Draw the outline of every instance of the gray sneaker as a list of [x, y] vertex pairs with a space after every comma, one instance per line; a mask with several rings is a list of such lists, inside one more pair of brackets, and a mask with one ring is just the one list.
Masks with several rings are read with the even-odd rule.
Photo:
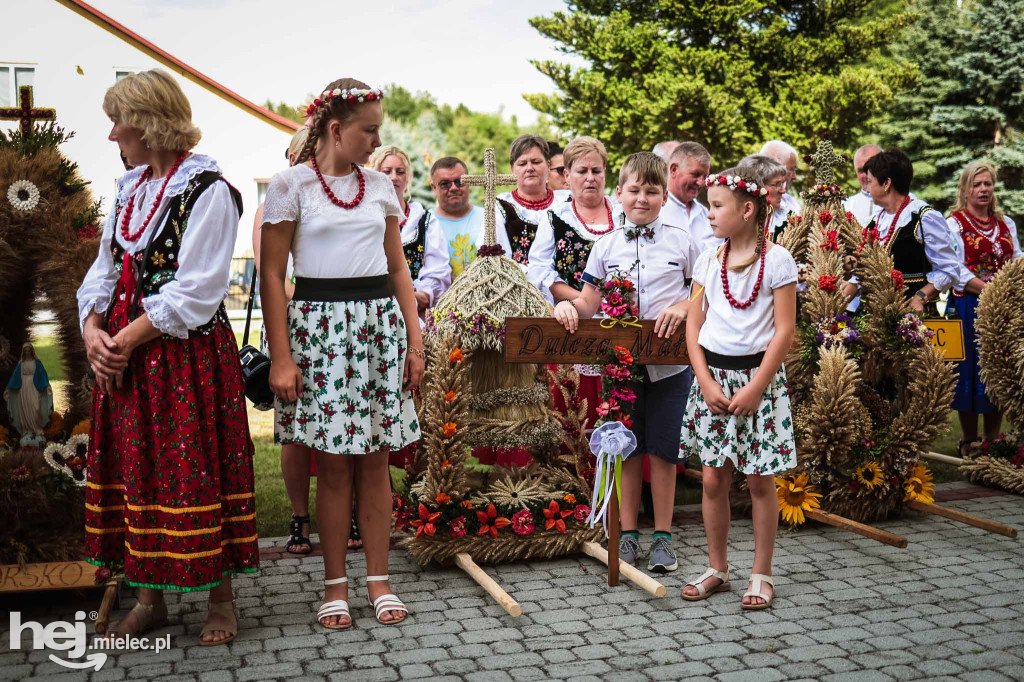
[[635, 566], [637, 558], [642, 556], [642, 551], [639, 543], [637, 539], [630, 535], [623, 535], [620, 537], [619, 550], [619, 559], [622, 561]]
[[650, 551], [650, 557], [648, 565], [648, 570], [660, 573], [664, 573], [676, 570], [678, 566], [676, 555], [672, 548], [671, 539], [663, 536], [658, 536], [653, 539]]

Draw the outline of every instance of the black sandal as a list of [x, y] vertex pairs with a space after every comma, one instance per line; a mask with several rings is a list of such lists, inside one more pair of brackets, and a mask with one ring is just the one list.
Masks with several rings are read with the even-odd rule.
[[349, 536], [349, 549], [362, 549], [363, 543], [357, 523], [357, 517], [355, 511], [353, 511]]
[[[304, 516], [299, 516], [293, 514], [289, 528], [290, 536], [285, 548], [287, 552], [299, 555], [309, 555], [312, 551], [312, 544], [309, 538], [302, 534], [302, 525], [310, 523], [310, 518], [308, 514]], [[294, 549], [305, 544], [308, 549], [302, 550]]]

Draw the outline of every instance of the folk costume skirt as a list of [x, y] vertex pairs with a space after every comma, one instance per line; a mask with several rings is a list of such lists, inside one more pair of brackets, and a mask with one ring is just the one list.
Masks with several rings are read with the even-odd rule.
[[985, 386], [980, 377], [980, 363], [975, 326], [978, 295], [966, 293], [961, 296], [953, 296], [952, 299], [963, 325], [965, 360], [955, 364], [954, 372], [957, 378], [952, 408], [959, 412], [988, 414], [998, 412], [997, 408], [989, 399], [985, 392]]
[[[332, 280], [297, 278], [295, 295], [286, 308], [291, 354], [303, 377], [302, 393], [296, 402], [275, 401], [275, 443], [301, 443], [326, 453], [358, 455], [399, 450], [420, 438], [420, 429], [411, 392], [402, 386], [407, 344], [406, 326], [397, 301], [388, 291], [386, 276]], [[360, 296], [359, 300], [343, 300], [353, 296]]]
[[[249, 435], [243, 381], [235, 337], [222, 307], [211, 322], [191, 332], [186, 340], [163, 335], [133, 350], [122, 387], [106, 394], [94, 389], [86, 488], [86, 555], [89, 562], [107, 567], [123, 563], [126, 582], [132, 586], [183, 591], [205, 590], [220, 584], [224, 575], [257, 572], [259, 563], [254, 500], [253, 445]], [[120, 283], [106, 329], [111, 337], [129, 323], [126, 304], [120, 297]]]
[[[712, 413], [706, 402], [698, 381], [693, 381], [687, 402], [681, 438], [685, 458], [695, 453], [699, 456], [704, 466], [722, 467], [729, 458], [737, 470], [746, 475], [761, 475], [778, 473], [793, 468], [796, 464], [794, 433], [785, 367], [781, 365], [762, 395], [757, 411], [751, 416]], [[730, 399], [757, 374], [760, 356], [743, 356], [750, 361], [737, 363], [748, 366], [738, 369], [728, 369], [715, 364], [737, 367], [733, 358], [727, 358], [705, 351], [710, 372], [721, 387], [726, 399]]]

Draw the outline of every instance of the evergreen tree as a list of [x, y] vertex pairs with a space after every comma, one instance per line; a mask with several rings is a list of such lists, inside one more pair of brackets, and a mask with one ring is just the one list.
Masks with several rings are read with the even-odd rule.
[[526, 99], [540, 111], [550, 114], [559, 127], [577, 134], [590, 134], [606, 142], [615, 165], [631, 152], [648, 148], [661, 139], [697, 139], [716, 155], [715, 166], [722, 167], [757, 149], [766, 139], [781, 138], [800, 148], [808, 148], [824, 128], [832, 130], [838, 148], [855, 144], [848, 136], [913, 81], [913, 67], [896, 59], [876, 56], [885, 36], [893, 36], [913, 18], [908, 14], [881, 13], [873, 0], [750, 0], [740, 3], [723, 3], [713, 0], [569, 0], [569, 11], [530, 20], [543, 35], [560, 42], [562, 50], [589, 63], [582, 69], [552, 61], [533, 63], [560, 88], [555, 95], [528, 95]]
[[967, 163], [979, 159], [991, 160], [1000, 170], [1000, 184], [997, 191], [1003, 210], [1024, 224], [1024, 55], [1019, 46], [1019, 36], [1024, 34], [1024, 0], [990, 0], [958, 6], [955, 0], [917, 0], [916, 5], [923, 19], [907, 32], [894, 51], [916, 61], [920, 74], [920, 87], [899, 97], [890, 109], [890, 121], [880, 127], [883, 144], [902, 147], [915, 162], [914, 193], [943, 211], [952, 205], [960, 172]]

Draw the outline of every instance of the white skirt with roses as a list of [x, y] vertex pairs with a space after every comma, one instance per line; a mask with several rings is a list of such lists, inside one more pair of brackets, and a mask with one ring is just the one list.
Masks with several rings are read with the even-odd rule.
[[406, 327], [396, 298], [390, 297], [369, 301], [335, 302], [290, 301], [286, 309], [292, 357], [303, 376], [303, 389], [298, 401], [290, 403], [275, 399], [275, 444], [300, 443], [324, 452], [355, 455], [370, 454], [385, 450], [398, 450], [420, 438], [420, 430], [411, 392], [402, 388], [407, 342]]

